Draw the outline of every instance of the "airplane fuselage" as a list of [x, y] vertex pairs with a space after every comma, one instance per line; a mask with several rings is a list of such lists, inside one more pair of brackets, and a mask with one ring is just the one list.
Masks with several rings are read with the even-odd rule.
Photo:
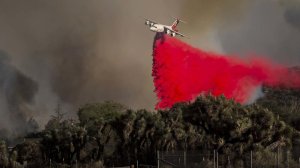
[[160, 24], [155, 24], [150, 26], [150, 30], [154, 32], [165, 32], [166, 28], [171, 29], [173, 29], [169, 26], [168, 26]]

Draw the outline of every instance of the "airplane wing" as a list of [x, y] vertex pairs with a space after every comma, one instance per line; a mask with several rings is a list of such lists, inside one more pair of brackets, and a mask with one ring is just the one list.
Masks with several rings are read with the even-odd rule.
[[145, 18], [146, 21], [145, 22], [146, 25], [153, 26], [155, 24], [159, 24], [155, 22]]
[[178, 32], [175, 32], [174, 30], [174, 32], [182, 37], [188, 37], [186, 36], [185, 35]]
[[168, 28], [167, 29], [173, 33], [175, 33], [175, 34], [180, 36], [183, 37], [187, 37], [187, 36], [181, 33]]

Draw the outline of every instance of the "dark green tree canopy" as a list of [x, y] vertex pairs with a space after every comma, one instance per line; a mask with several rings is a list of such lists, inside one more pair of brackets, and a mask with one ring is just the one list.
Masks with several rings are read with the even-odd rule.
[[81, 107], [78, 112], [78, 117], [80, 122], [84, 124], [88, 123], [90, 120], [95, 121], [101, 121], [101, 120], [105, 121], [109, 121], [114, 120], [127, 110], [127, 107], [119, 103], [114, 102], [110, 101], [105, 101], [107, 102], [91, 104], [87, 104]]

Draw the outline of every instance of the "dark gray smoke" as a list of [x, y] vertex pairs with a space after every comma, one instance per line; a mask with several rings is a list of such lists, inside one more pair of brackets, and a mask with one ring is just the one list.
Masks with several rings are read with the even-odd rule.
[[8, 136], [23, 135], [26, 133], [33, 131], [28, 121], [33, 122], [28, 116], [34, 116], [35, 113], [32, 107], [34, 103], [34, 97], [38, 90], [38, 84], [11, 65], [9, 56], [5, 52], [0, 50], [0, 103], [1, 107], [0, 116], [1, 114], [0, 123], [0, 132], [8, 132], [4, 135], [0, 133], [0, 137], [4, 136]]
[[216, 52], [221, 52], [227, 54], [233, 54], [242, 56], [249, 55], [255, 55], [261, 57], [266, 57], [270, 58], [275, 62], [283, 63], [289, 65], [296, 65], [300, 64], [300, 50], [299, 46], [300, 42], [300, 33], [299, 29], [300, 23], [300, 2], [296, 0], [252, 0], [254, 1], [240, 0], [212, 1], [205, 0], [194, 0], [185, 2], [185, 5], [191, 7], [191, 11], [187, 8], [184, 14], [188, 14], [187, 18], [191, 18], [193, 27], [187, 29], [193, 34], [191, 42], [199, 47]]
[[300, 29], [300, 2], [295, 0], [293, 1], [289, 0], [291, 1], [290, 3], [286, 3], [284, 4], [286, 8], [286, 9], [284, 13], [285, 18], [289, 24], [290, 23], [293, 26], [298, 29]]
[[[179, 6], [178, 0], [156, 0], [152, 1], [140, 0], [130, 0], [126, 1], [120, 0], [89, 0], [85, 1], [79, 0], [53, 0], [49, 1], [31, 0], [22, 1], [12, 0], [0, 0], [0, 48], [6, 51], [12, 56], [11, 64], [38, 83], [39, 90], [35, 97], [36, 104], [33, 108], [38, 112], [33, 116], [41, 123], [45, 123], [57, 104], [61, 103], [65, 112], [76, 111], [77, 107], [84, 104], [108, 100], [116, 101], [127, 105], [132, 108], [143, 108], [154, 109], [155, 100], [154, 89], [151, 76], [152, 68], [152, 44], [154, 33], [150, 32], [144, 24], [144, 17], [164, 23], [170, 23], [174, 20], [169, 16], [178, 16]], [[28, 116], [25, 113], [20, 115]]]
[[184, 39], [185, 41], [203, 49], [210, 50], [217, 52], [224, 52], [222, 45], [219, 38], [218, 31], [226, 28], [225, 24], [231, 24], [239, 22], [244, 16], [245, 10], [251, 1], [245, 0], [226, 0], [222, 1], [210, 0], [191, 0], [183, 2], [182, 15], [188, 22], [188, 24], [182, 28], [182, 31], [188, 34], [192, 38], [188, 39]]
[[220, 40], [222, 41], [222, 45], [225, 51], [229, 53], [237, 53], [242, 55], [255, 54], [259, 56], [272, 58], [276, 62], [284, 63], [288, 65], [299, 65], [300, 61], [300, 50], [299, 46], [300, 42], [300, 31], [296, 28], [297, 22], [300, 18], [297, 14], [300, 11], [295, 8], [291, 8], [290, 5], [284, 5], [277, 1], [270, 0], [266, 1], [254, 0], [245, 11], [245, 16], [238, 23], [231, 25], [224, 30], [219, 30]]

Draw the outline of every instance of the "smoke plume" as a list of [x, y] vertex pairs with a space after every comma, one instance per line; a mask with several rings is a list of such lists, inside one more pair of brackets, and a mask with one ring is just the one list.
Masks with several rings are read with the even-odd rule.
[[227, 99], [233, 99], [238, 102], [243, 103], [250, 101], [257, 88], [262, 85], [300, 88], [300, 74], [296, 71], [291, 71], [283, 66], [275, 64], [268, 60], [257, 57], [250, 57], [246, 60], [231, 56], [220, 55], [194, 48], [185, 43], [181, 42], [180, 40], [159, 34], [157, 34], [154, 44], [153, 59], [153, 74], [157, 97], [158, 97], [159, 101], [156, 108], [170, 108], [174, 103], [192, 101], [201, 94], [208, 94], [210, 93], [216, 96], [224, 95]]
[[299, 47], [300, 39], [299, 23], [300, 17], [300, 2], [296, 0], [239, 0], [214, 1], [204, 0], [191, 0], [184, 3], [183, 15], [189, 23], [185, 26], [183, 31], [190, 35], [191, 39], [184, 40], [192, 44], [206, 50], [217, 52], [227, 55], [228, 54], [234, 54], [243, 57], [255, 53], [266, 57], [277, 62], [280, 62], [286, 65], [296, 65], [300, 64], [300, 51]]
[[0, 51], [0, 101], [1, 107], [0, 116], [1, 114], [0, 123], [0, 137], [7, 136], [23, 135], [28, 132], [33, 131], [30, 122], [35, 122], [32, 120], [30, 120], [29, 116], [33, 116], [35, 113], [33, 108], [34, 102], [34, 97], [38, 90], [38, 86], [36, 82], [31, 79], [15, 68], [10, 62], [9, 57], [4, 51]]
[[[46, 123], [58, 103], [62, 104], [63, 110], [71, 117], [75, 117], [77, 108], [83, 104], [111, 100], [116, 101], [134, 108], [144, 108], [153, 109], [155, 102], [155, 96], [153, 92], [153, 85], [151, 75], [151, 47], [153, 35], [144, 24], [144, 17], [161, 22], [172, 22], [170, 15], [178, 16], [179, 7], [178, 0], [168, 0], [164, 2], [159, 1], [133, 0], [124, 1], [116, 0], [83, 1], [79, 0], [53, 0], [49, 1], [31, 0], [26, 1], [8, 0], [0, 0], [0, 48], [10, 54], [10, 65], [15, 67], [23, 74], [35, 81], [39, 88], [34, 98], [36, 112], [34, 116], [42, 125]], [[1, 106], [0, 111], [5, 111], [5, 115], [11, 113]], [[25, 112], [21, 116], [31, 117]], [[24, 85], [24, 90], [31, 90]], [[20, 125], [23, 123], [15, 123]]]

